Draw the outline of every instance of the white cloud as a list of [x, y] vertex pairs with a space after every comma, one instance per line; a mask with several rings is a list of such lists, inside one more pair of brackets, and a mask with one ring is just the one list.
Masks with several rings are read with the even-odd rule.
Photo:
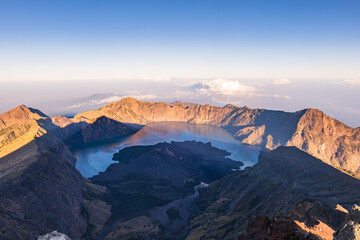
[[151, 80], [154, 80], [152, 81], [159, 82], [170, 82], [170, 78], [156, 78]]
[[195, 92], [190, 91], [186, 91], [176, 90], [172, 95], [172, 97], [178, 98], [189, 97], [187, 98], [191, 97], [189, 98], [193, 97], [194, 93]]
[[360, 85], [360, 79], [347, 79], [349, 80], [344, 80], [343, 83], [351, 85]]
[[273, 84], [276, 85], [287, 85], [291, 84], [291, 81], [287, 79], [283, 78], [284, 79], [277, 79], [273, 81]]
[[[97, 105], [101, 105], [109, 103], [118, 101], [126, 97], [132, 97], [138, 100], [150, 100], [157, 99], [157, 96], [155, 95], [148, 94], [144, 95], [138, 94], [129, 94], [125, 95], [115, 95], [100, 99], [92, 99], [86, 100], [83, 102], [67, 106], [66, 108], [78, 108], [88, 106]], [[137, 92], [132, 92], [135, 93]]]
[[193, 86], [199, 94], [205, 94], [209, 96], [214, 95], [220, 95], [228, 97], [249, 97], [254, 95], [256, 91], [255, 87], [243, 84], [242, 84], [238, 81], [234, 80], [222, 79], [217, 79], [213, 80], [203, 81], [198, 83], [192, 84], [192, 88]]
[[290, 96], [286, 95], [285, 96], [277, 94], [274, 94], [273, 97], [276, 98], [290, 99]]

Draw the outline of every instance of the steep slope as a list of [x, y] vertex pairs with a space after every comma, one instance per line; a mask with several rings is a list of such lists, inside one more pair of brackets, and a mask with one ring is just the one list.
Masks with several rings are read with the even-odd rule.
[[360, 174], [360, 128], [352, 129], [354, 128], [349, 127], [337, 120], [333, 119], [317, 109], [308, 109], [300, 119], [297, 125], [296, 131], [290, 140], [285, 144], [288, 146], [295, 146], [321, 159], [325, 162], [333, 166], [356, 174]]
[[247, 107], [239, 107], [232, 105], [228, 105], [224, 107], [216, 107], [208, 105], [195, 105], [183, 104], [179, 102], [172, 104], [138, 101], [132, 98], [126, 98], [117, 102], [111, 103], [97, 110], [79, 114], [74, 117], [73, 121], [85, 121], [90, 122], [102, 116], [124, 123], [130, 123], [143, 125], [154, 122], [169, 121], [177, 121], [218, 126], [222, 127], [235, 136], [244, 144], [258, 145], [268, 149], [274, 149], [279, 146], [295, 146], [321, 159], [325, 162], [333, 166], [354, 174], [360, 174], [360, 128], [353, 129], [315, 109], [307, 109], [292, 113], [259, 109], [251, 109]]
[[46, 131], [41, 120], [47, 119], [47, 116], [36, 109], [28, 108], [23, 105], [17, 107], [0, 115], [0, 158], [5, 156], [14, 151], [20, 148], [35, 139], [35, 137], [39, 137], [43, 135]]
[[[24, 148], [30, 147], [32, 151], [23, 150], [22, 148], [0, 159], [0, 172], [6, 171], [6, 175], [1, 177], [0, 188], [1, 195], [0, 196], [0, 239], [34, 239], [38, 236], [54, 230], [55, 229], [65, 233], [75, 239], [80, 239], [81, 235], [85, 233], [87, 228], [87, 220], [82, 209], [82, 187], [84, 184], [84, 180], [80, 173], [75, 169], [74, 164], [76, 160], [66, 147], [53, 136], [46, 134], [23, 147]], [[17, 160], [19, 157], [21, 161]]]
[[21, 105], [0, 115], [0, 158], [4, 157], [31, 142], [36, 138], [38, 138], [50, 132], [57, 138], [64, 141], [70, 145], [79, 145], [92, 142], [100, 141], [116, 137], [128, 135], [136, 132], [139, 128], [135, 126], [129, 125], [104, 117], [100, 117], [91, 121], [74, 121], [65, 117], [58, 116], [51, 119], [43, 113], [38, 110]]
[[63, 124], [60, 122], [58, 116], [56, 119], [52, 119], [53, 123], [63, 127], [56, 130], [55, 133], [59, 139], [63, 140], [66, 143], [71, 146], [80, 146], [94, 143], [115, 138], [131, 135], [139, 130], [139, 127], [123, 123], [110, 119], [106, 117], [102, 116], [89, 123], [85, 122], [80, 122], [74, 123], [74, 122]]
[[33, 120], [31, 119], [37, 120], [48, 117], [46, 115], [38, 110], [26, 107], [25, 105], [21, 105], [0, 115], [0, 130], [2, 130], [9, 127], [19, 123], [23, 123], [27, 121], [28, 120]]
[[360, 202], [360, 181], [351, 177], [294, 147], [280, 147], [275, 150], [261, 154], [256, 165], [241, 172], [226, 176], [220, 180], [211, 184], [201, 192], [199, 205], [201, 211], [190, 223], [191, 232], [187, 239], [211, 238], [220, 239], [232, 239], [240, 232], [244, 230], [245, 223], [251, 216], [260, 215], [266, 215], [272, 217], [278, 215], [287, 215], [289, 211], [301, 203], [318, 201], [321, 205], [333, 208], [338, 204], [348, 208], [354, 203]]
[[104, 116], [125, 123], [130, 123], [144, 125], [149, 123], [165, 121], [174, 121], [187, 122], [195, 124], [205, 124], [223, 127], [228, 131], [240, 139], [244, 143], [265, 146], [269, 148], [273, 148], [280, 145], [284, 145], [291, 137], [295, 131], [297, 122], [306, 111], [301, 111], [294, 113], [288, 113], [280, 111], [274, 111], [259, 109], [251, 109], [247, 107], [239, 107], [232, 105], [228, 105], [224, 107], [218, 107], [207, 105], [191, 105], [178, 103], [169, 105], [163, 102], [158, 103], [150, 102], [138, 101], [132, 98], [125, 98], [123, 100], [109, 104], [97, 110], [79, 114], [74, 117], [74, 121], [79, 121], [84, 120], [89, 121]]

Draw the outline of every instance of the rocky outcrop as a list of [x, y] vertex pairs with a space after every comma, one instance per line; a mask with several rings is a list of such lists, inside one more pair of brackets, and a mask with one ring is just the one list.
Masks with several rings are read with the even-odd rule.
[[314, 109], [308, 109], [298, 122], [296, 130], [292, 137], [286, 144], [288, 146], [295, 146], [322, 160], [328, 164], [351, 173], [360, 174], [360, 128], [352, 129], [341, 122], [330, 117], [318, 110]]
[[[277, 216], [270, 219], [265, 216], [256, 216], [249, 219], [246, 232], [241, 234], [241, 239], [253, 239], [252, 236], [257, 236], [263, 239], [312, 239], [331, 240], [333, 239], [334, 229], [338, 228], [344, 221], [345, 217], [348, 213], [348, 211], [338, 204], [336, 207], [323, 206], [320, 202], [302, 202], [292, 209], [284, 216]], [[261, 223], [266, 219], [266, 225]], [[259, 224], [266, 227], [259, 228]], [[269, 224], [272, 224], [276, 226], [270, 226]]]
[[305, 240], [320, 240], [322, 239], [312, 234], [305, 231], [300, 227], [293, 221], [288, 219], [282, 218], [278, 218], [270, 219], [265, 216], [255, 216], [250, 219], [247, 226], [246, 233], [242, 234], [238, 236], [237, 240], [286, 240], [290, 239]]
[[[270, 152], [263, 152], [260, 156], [257, 164], [240, 172], [229, 175], [211, 184], [202, 190], [199, 203], [200, 213], [191, 220], [190, 227], [191, 231], [187, 239], [210, 238], [233, 239], [241, 231], [250, 217], [258, 215], [265, 215], [270, 217], [281, 216], [286, 217], [291, 209], [304, 202], [318, 202], [325, 208], [335, 208], [337, 204], [347, 207], [352, 203], [358, 201], [360, 194], [358, 190], [360, 186], [360, 181], [324, 163], [320, 160], [294, 147], [280, 147]], [[304, 209], [311, 209], [312, 215], [328, 224], [333, 229], [337, 229], [335, 225], [341, 217], [330, 217], [332, 212], [318, 207], [303, 207]], [[301, 214], [296, 218], [300, 221], [305, 221], [300, 216], [305, 214]], [[309, 212], [301, 211], [296, 212]]]
[[56, 231], [53, 231], [53, 232], [45, 234], [46, 235], [40, 236], [39, 236], [37, 240], [72, 240], [69, 237], [64, 234], [60, 233]]
[[360, 238], [360, 207], [356, 205], [354, 205], [347, 216], [345, 221], [343, 225], [338, 229], [334, 235], [334, 240], [350, 240], [348, 239], [355, 240], [359, 240]]

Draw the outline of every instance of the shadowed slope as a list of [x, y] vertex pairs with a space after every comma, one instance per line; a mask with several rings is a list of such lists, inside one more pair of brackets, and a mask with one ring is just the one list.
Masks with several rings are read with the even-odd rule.
[[338, 204], [348, 207], [360, 199], [360, 181], [351, 177], [294, 147], [280, 147], [275, 150], [260, 155], [258, 163], [253, 167], [225, 177], [206, 188], [202, 191], [199, 204], [201, 211], [191, 222], [191, 232], [188, 239], [196, 239], [200, 236], [207, 238], [223, 239], [228, 235], [229, 239], [244, 229], [245, 222], [252, 216], [259, 215], [275, 216], [280, 215], [285, 215], [296, 206], [304, 201], [311, 202], [317, 201], [325, 206], [334, 207]]

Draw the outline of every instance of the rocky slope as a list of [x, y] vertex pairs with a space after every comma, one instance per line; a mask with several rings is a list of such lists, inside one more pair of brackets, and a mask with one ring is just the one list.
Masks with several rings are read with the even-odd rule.
[[71, 146], [76, 146], [123, 136], [129, 135], [138, 131], [139, 127], [122, 123], [105, 117], [101, 117], [92, 121], [74, 121], [65, 117], [55, 117], [51, 119], [39, 110], [21, 105], [0, 115], [0, 158], [4, 157], [9, 154], [17, 150], [31, 142], [36, 138], [38, 138], [49, 132], [57, 138], [64, 141]]
[[[31, 144], [36, 147], [31, 155], [26, 151], [18, 150], [5, 157], [0, 159], [0, 170], [7, 169], [8, 175], [1, 177], [0, 194], [0, 239], [33, 239], [40, 235], [57, 229], [76, 239], [80, 238], [82, 234], [86, 232], [87, 226], [86, 218], [82, 212], [82, 203], [83, 199], [81, 190], [84, 180], [80, 174], [74, 167], [75, 159], [65, 146], [53, 136], [45, 135], [34, 140]], [[7, 168], [10, 162], [25, 153], [21, 160], [11, 164], [11, 168]]]
[[[287, 216], [293, 208], [304, 202], [319, 202], [323, 207], [333, 209], [339, 204], [345, 207], [350, 207], [352, 203], [359, 201], [360, 193], [360, 181], [351, 177], [294, 147], [280, 147], [270, 152], [262, 153], [256, 165], [241, 172], [229, 175], [210, 185], [202, 191], [199, 204], [200, 208], [199, 214], [190, 223], [191, 232], [187, 239], [211, 238], [218, 239], [234, 239], [238, 233], [244, 231], [247, 220], [252, 216], [258, 215], [275, 216]], [[336, 228], [341, 220], [335, 220], [324, 216], [331, 216], [329, 209], [329, 214], [317, 214], [318, 219], [330, 225], [332, 229]], [[293, 214], [293, 219], [304, 221], [300, 217]]]
[[110, 140], [115, 138], [127, 136], [132, 134], [138, 131], [139, 127], [134, 125], [126, 124], [113, 120], [103, 116], [96, 119], [92, 123], [83, 122], [73, 123], [65, 125], [65, 126], [56, 119], [52, 119], [54, 124], [58, 124], [63, 127], [55, 131], [58, 138], [62, 140], [69, 145], [75, 147], [91, 144], [97, 143], [106, 140]]
[[27, 144], [33, 140], [37, 137], [41, 136], [47, 132], [43, 127], [44, 123], [40, 121], [49, 117], [37, 110], [29, 108], [23, 105], [16, 108], [6, 112], [0, 115], [0, 158], [5, 156], [14, 151]]
[[[98, 198], [107, 190], [103, 187], [93, 185], [75, 169], [75, 159], [64, 142], [59, 139], [62, 135], [61, 128], [53, 124], [51, 119], [39, 111], [22, 105], [1, 115], [1, 125], [0, 138], [1, 142], [0, 151], [3, 156], [0, 160], [0, 239], [34, 239], [38, 236], [57, 229], [74, 239], [79, 239], [84, 236], [93, 236], [95, 230], [103, 227], [110, 215], [109, 206]], [[109, 136], [104, 132], [99, 130], [106, 128], [107, 120], [101, 120], [95, 125], [101, 135], [89, 124], [83, 124], [79, 131], [84, 130], [87, 134], [83, 134], [89, 142], [103, 139]], [[125, 128], [120, 128], [116, 131], [112, 128], [108, 129], [120, 135]], [[119, 126], [110, 122], [110, 126]], [[69, 134], [70, 139], [75, 137]]]
[[356, 205], [355, 204], [347, 215], [343, 224], [338, 229], [335, 233], [334, 236], [334, 240], [346, 240], [350, 239], [355, 240], [359, 240], [360, 238], [360, 207]]
[[[276, 235], [284, 224], [295, 231], [289, 234], [305, 233], [317, 235], [319, 228], [335, 230], [342, 223], [342, 216], [337, 209], [337, 203], [347, 208], [360, 199], [359, 181], [330, 166], [336, 167], [353, 174], [359, 174], [360, 129], [350, 128], [315, 109], [309, 109], [291, 113], [227, 105], [221, 108], [208, 105], [197, 105], [178, 102], [171, 104], [136, 101], [130, 97], [96, 110], [77, 115], [72, 119], [61, 117], [50, 118], [37, 110], [21, 106], [0, 115], [0, 239], [32, 239], [55, 229], [74, 239], [92, 239], [98, 238], [113, 239], [125, 236], [167, 238], [183, 237], [187, 231], [186, 223], [190, 215], [189, 195], [194, 194], [194, 187], [202, 181], [209, 182], [220, 179], [201, 190], [200, 201], [192, 207], [200, 209], [191, 222], [188, 239], [209, 238], [233, 239], [241, 232], [247, 237], [245, 230], [248, 219], [257, 214], [267, 215], [266, 224], [279, 230], [272, 232]], [[271, 152], [264, 152], [260, 157], [258, 164], [241, 172], [229, 174], [232, 168], [238, 168], [239, 164], [226, 159], [227, 153], [201, 143], [176, 143], [128, 148], [115, 155], [115, 160], [120, 162], [110, 166], [106, 172], [92, 179], [93, 183], [81, 176], [74, 166], [75, 159], [67, 147], [92, 143], [131, 134], [137, 131], [140, 125], [163, 121], [175, 121], [221, 126], [244, 143], [273, 149], [280, 145], [297, 147], [321, 159], [321, 161], [294, 147], [280, 147]], [[277, 221], [274, 216], [280, 216], [284, 221]]]
[[138, 101], [131, 98], [125, 98], [123, 100], [109, 104], [97, 110], [79, 114], [74, 117], [73, 121], [92, 121], [102, 116], [124, 123], [131, 123], [143, 125], [154, 122], [167, 121], [179, 121], [197, 124], [205, 124], [223, 127], [245, 144], [258, 145], [268, 149], [273, 149], [279, 146], [295, 146], [307, 152], [333, 166], [354, 174], [360, 174], [360, 128], [354, 129], [330, 117], [316, 109], [307, 109], [292, 113], [259, 109], [251, 109], [247, 107], [239, 107], [232, 105], [228, 105], [224, 107], [216, 107], [208, 105], [191, 105], [178, 102], [172, 104]]
[[[111, 103], [97, 110], [78, 114], [72, 119], [58, 116], [52, 119], [52, 124], [48, 123], [49, 119], [39, 111], [22, 106], [0, 115], [0, 158], [31, 141], [35, 136], [44, 134], [48, 129], [56, 127], [61, 128], [56, 135], [61, 139], [72, 139], [71, 145], [76, 141], [83, 143], [130, 134], [139, 129], [136, 125], [144, 125], [149, 123], [165, 121], [177, 121], [218, 126], [222, 127], [235, 136], [244, 144], [257, 145], [269, 149], [274, 149], [279, 146], [295, 146], [333, 166], [355, 175], [360, 175], [360, 128], [351, 128], [316, 109], [307, 109], [292, 113], [259, 109], [251, 109], [247, 107], [238, 107], [230, 104], [224, 107], [216, 107], [208, 105], [200, 105], [177, 102], [172, 104], [138, 101], [132, 98], [126, 98], [117, 102]], [[91, 127], [94, 123], [98, 125]], [[76, 138], [71, 137], [76, 134]]]
[[[246, 234], [239, 235], [237, 239], [240, 240], [285, 240], [289, 239], [304, 240], [323, 240], [311, 233], [310, 234], [306, 232], [302, 229], [293, 221], [288, 219], [282, 218], [269, 219], [268, 217], [264, 216], [255, 216], [249, 220], [248, 225], [246, 230]], [[330, 235], [332, 236], [332, 232]]]
[[[109, 166], [105, 172], [91, 178], [93, 183], [105, 186], [110, 190], [106, 199], [112, 206], [112, 220], [116, 226], [112, 233], [106, 234], [107, 239], [126, 239], [137, 234], [138, 238], [150, 237], [155, 233], [157, 239], [161, 239], [168, 235], [166, 239], [183, 239], [186, 235], [191, 202], [196, 198], [197, 194], [194, 195], [194, 187], [202, 182], [211, 182], [233, 172], [232, 168], [237, 169], [243, 164], [226, 158], [230, 153], [213, 147], [209, 144], [192, 141], [181, 142], [161, 143], [151, 146], [138, 146], [125, 148], [114, 155], [114, 159], [119, 162]], [[142, 227], [138, 230], [133, 230], [128, 236], [124, 235], [124, 222], [116, 223], [119, 218], [125, 218], [128, 223], [142, 222], [142, 226], [146, 225], [153, 226], [145, 229]], [[170, 228], [171, 223], [180, 217], [184, 220], [178, 221]], [[146, 213], [153, 208], [150, 215]], [[162, 209], [153, 209], [160, 206]]]

